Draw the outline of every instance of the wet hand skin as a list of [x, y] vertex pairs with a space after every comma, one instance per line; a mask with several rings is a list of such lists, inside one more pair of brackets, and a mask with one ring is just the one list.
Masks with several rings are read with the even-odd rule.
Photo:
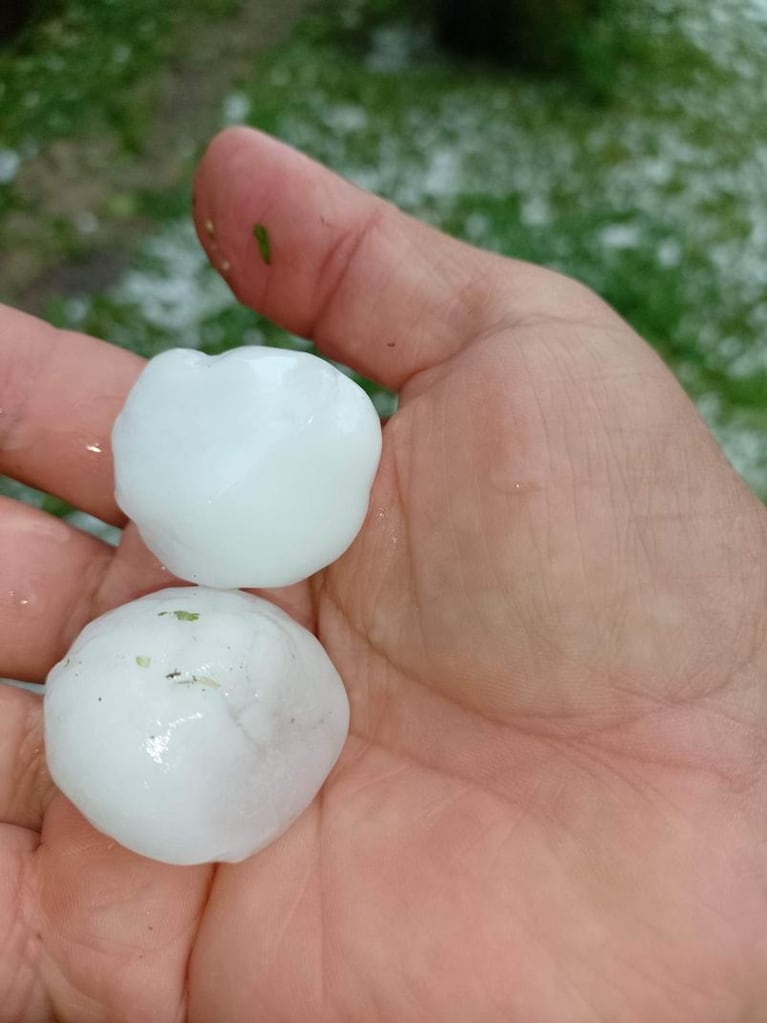
[[[347, 555], [307, 585], [278, 592], [276, 599], [315, 629], [347, 685], [351, 708], [351, 739], [318, 800], [280, 841], [246, 863], [214, 869], [162, 867], [123, 851], [95, 833], [47, 781], [39, 745], [39, 707], [29, 694], [2, 690], [0, 916], [6, 927], [0, 982], [12, 1019], [238, 1020], [322, 1021], [482, 1021], [758, 1022], [767, 1004], [767, 826], [766, 801], [767, 537], [765, 510], [731, 470], [684, 394], [651, 350], [598, 298], [571, 281], [524, 264], [477, 252], [417, 224], [271, 139], [237, 128], [215, 139], [198, 174], [196, 216], [202, 241], [240, 299], [297, 333], [314, 337], [323, 352], [401, 392], [400, 409], [384, 429], [384, 453], [365, 526]], [[2, 449], [0, 465], [44, 488], [80, 495], [75, 503], [114, 522], [108, 452], [87, 463], [76, 436], [104, 437], [138, 369], [138, 360], [7, 312], [0, 330], [0, 404], [29, 435], [48, 440], [48, 453]], [[0, 548], [1, 592], [34, 590], [35, 605], [0, 604], [0, 673], [39, 678], [90, 616], [168, 581], [129, 528], [117, 554], [4, 501]], [[43, 352], [51, 352], [79, 398], [71, 409], [54, 385]], [[261, 259], [253, 224], [269, 228], [270, 264]], [[87, 365], [102, 385], [90, 403]], [[78, 430], [61, 429], [69, 409]]]

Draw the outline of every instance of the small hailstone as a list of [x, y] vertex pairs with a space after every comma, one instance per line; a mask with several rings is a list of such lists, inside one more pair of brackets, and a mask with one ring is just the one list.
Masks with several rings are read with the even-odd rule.
[[241, 592], [190, 587], [165, 589], [124, 605], [91, 622], [48, 676], [44, 703], [46, 755], [53, 780], [95, 827], [137, 853], [169, 863], [186, 864], [243, 860], [279, 836], [312, 801], [340, 753], [347, 734], [349, 707], [342, 681], [317, 639], [276, 607], [261, 599]]
[[281, 586], [302, 580], [339, 557], [352, 542], [364, 520], [381, 449], [380, 418], [364, 390], [334, 367], [309, 353], [257, 347], [241, 347], [215, 357], [184, 349], [169, 350], [150, 361], [132, 389], [113, 429], [117, 502], [136, 524], [147, 546], [178, 577], [208, 586], [225, 588]]

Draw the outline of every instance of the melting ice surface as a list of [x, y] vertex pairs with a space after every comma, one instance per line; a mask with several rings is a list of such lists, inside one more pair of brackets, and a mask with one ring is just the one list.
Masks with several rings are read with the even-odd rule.
[[367, 511], [370, 491], [382, 448], [379, 416], [364, 390], [333, 366], [309, 353], [248, 346], [213, 357], [185, 349], [169, 350], [150, 361], [130, 393], [113, 431], [117, 502], [136, 524], [146, 544], [176, 576], [205, 585], [225, 588], [281, 586], [299, 581], [338, 558], [357, 535]]
[[161, 590], [118, 608], [91, 622], [48, 676], [44, 701], [47, 761], [54, 781], [95, 827], [137, 853], [175, 865], [242, 860], [277, 838], [310, 803], [340, 754], [348, 729], [349, 707], [342, 681], [316, 637], [267, 601], [239, 592], [186, 587]]

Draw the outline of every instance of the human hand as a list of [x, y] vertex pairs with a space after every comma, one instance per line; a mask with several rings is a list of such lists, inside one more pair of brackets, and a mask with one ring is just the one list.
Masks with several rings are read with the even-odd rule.
[[[19, 690], [0, 690], [0, 887], [2, 1019], [142, 1021], [354, 1021], [697, 1023], [762, 1020], [767, 1012], [767, 512], [732, 472], [688, 400], [652, 351], [597, 297], [565, 277], [471, 249], [401, 215], [271, 139], [237, 128], [215, 139], [198, 173], [196, 220], [206, 250], [242, 300], [296, 333], [313, 337], [323, 352], [400, 391], [400, 409], [384, 429], [384, 452], [365, 527], [348, 554], [308, 584], [272, 595], [317, 632], [345, 681], [352, 706], [351, 733], [343, 756], [315, 803], [279, 842], [240, 865], [175, 869], [134, 856], [95, 832], [52, 787], [43, 764], [39, 702]], [[0, 328], [0, 468], [115, 523], [108, 449], [110, 425], [141, 364], [128, 353], [50, 329], [8, 310]], [[39, 679], [89, 617], [167, 581], [129, 526], [117, 553], [37, 511], [1, 502], [0, 674]], [[265, 266], [251, 230], [257, 222], [269, 228], [273, 262]]]

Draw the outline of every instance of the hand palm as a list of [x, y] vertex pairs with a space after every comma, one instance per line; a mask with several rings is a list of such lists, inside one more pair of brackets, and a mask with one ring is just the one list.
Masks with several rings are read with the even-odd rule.
[[[341, 761], [318, 800], [281, 841], [242, 865], [178, 870], [133, 857], [94, 832], [64, 799], [40, 786], [37, 764], [38, 713], [21, 693], [7, 694], [6, 717], [26, 739], [17, 758], [15, 786], [0, 877], [14, 877], [33, 993], [42, 975], [62, 1018], [83, 1019], [85, 1003], [108, 1019], [321, 1020], [689, 1020], [758, 1019], [767, 1002], [764, 793], [764, 618], [765, 513], [728, 470], [666, 371], [610, 311], [571, 283], [486, 259], [470, 288], [457, 285], [435, 316], [403, 302], [375, 357], [363, 351], [337, 353], [396, 385], [403, 384], [400, 409], [385, 431], [384, 455], [364, 531], [346, 557], [307, 586], [278, 596], [301, 617], [311, 620], [348, 685], [353, 731]], [[274, 316], [311, 329], [333, 351], [335, 317], [360, 337], [374, 329], [346, 298], [368, 249], [386, 247], [387, 225], [375, 225], [320, 262], [329, 291], [288, 314], [278, 287], [259, 295], [243, 273], [236, 289]], [[264, 197], [234, 193], [215, 201], [216, 161], [261, 146], [262, 160], [317, 176], [329, 206], [363, 199], [264, 141], [234, 135], [208, 158], [199, 189], [220, 229], [216, 242], [240, 266], [235, 220], [261, 219]], [[160, 582], [129, 535], [97, 588], [96, 606], [109, 605]], [[41, 843], [14, 825], [36, 825], [36, 805], [45, 806]], [[450, 276], [454, 249], [433, 256]], [[292, 266], [286, 288], [302, 286], [300, 267]], [[397, 283], [378, 273], [395, 300]], [[270, 221], [281, 225], [278, 195]]]

